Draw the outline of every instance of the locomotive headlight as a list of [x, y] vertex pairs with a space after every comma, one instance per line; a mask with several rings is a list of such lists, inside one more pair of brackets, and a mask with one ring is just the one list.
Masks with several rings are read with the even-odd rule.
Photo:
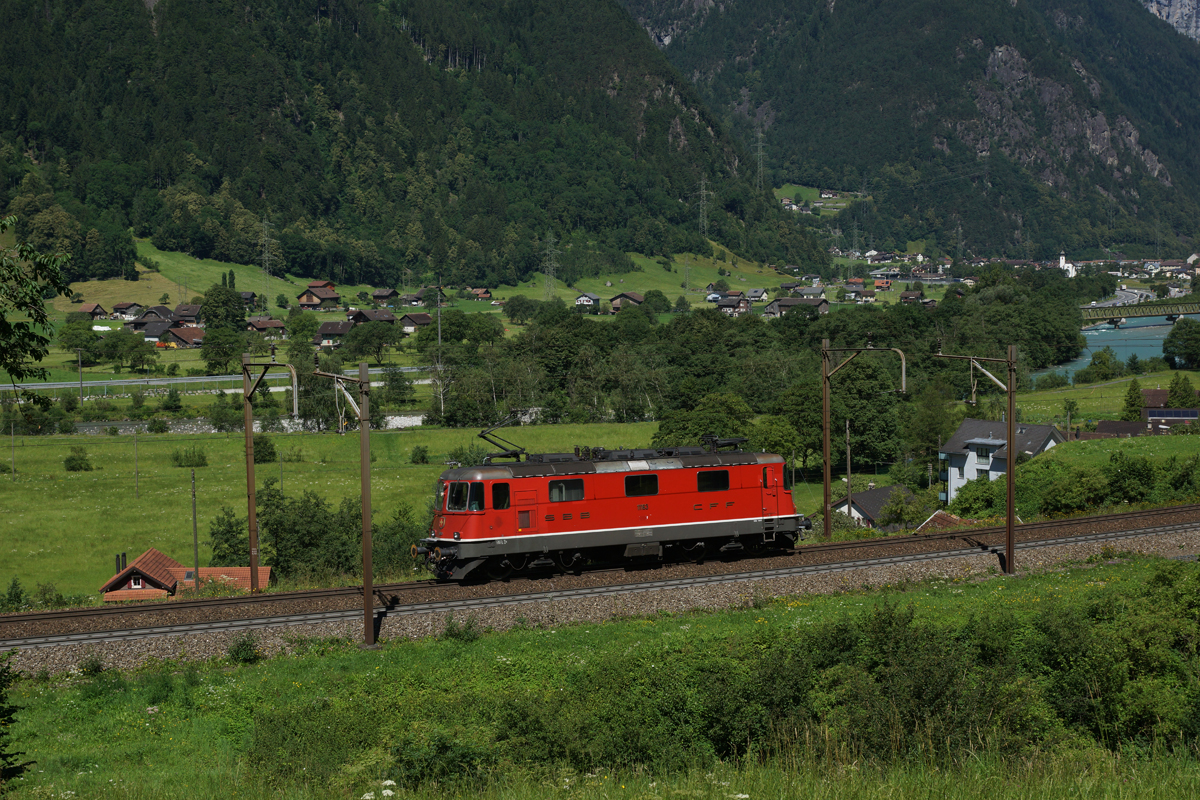
[[460, 532], [454, 532], [452, 537], [456, 540], [460, 540], [461, 536]]

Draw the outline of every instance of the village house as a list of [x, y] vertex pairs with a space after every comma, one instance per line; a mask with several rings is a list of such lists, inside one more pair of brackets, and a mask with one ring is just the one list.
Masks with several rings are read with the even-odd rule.
[[477, 301], [489, 301], [493, 298], [488, 288], [475, 288], [467, 290], [471, 293], [473, 299]]
[[283, 321], [274, 319], [269, 317], [251, 317], [247, 322], [247, 331], [256, 332], [262, 334], [268, 338], [280, 339], [285, 338], [285, 325]]
[[170, 328], [159, 337], [159, 341], [171, 344], [181, 348], [194, 348], [202, 345], [206, 333], [206, 329], [195, 327], [180, 327], [178, 328]]
[[175, 320], [189, 326], [202, 326], [200, 319], [200, 314], [201, 306], [194, 304], [181, 304], [176, 306], [172, 313]]
[[153, 321], [146, 323], [139, 329], [135, 332], [139, 332], [144, 336], [145, 341], [155, 343], [168, 341], [167, 333], [173, 329], [180, 326], [173, 322]]
[[107, 317], [108, 313], [100, 304], [94, 303], [85, 303], [80, 306], [77, 312], [89, 315], [93, 321]]
[[902, 291], [900, 294], [900, 300], [902, 303], [915, 304], [919, 304], [923, 299], [923, 293], [920, 291]]
[[812, 299], [820, 299], [825, 297], [825, 289], [818, 287], [799, 287], [791, 293], [798, 297]]
[[311, 310], [326, 308], [334, 308], [340, 304], [340, 295], [335, 291], [334, 284], [328, 281], [311, 281], [305, 290], [298, 295], [298, 304], [302, 309]]
[[369, 322], [383, 322], [389, 324], [395, 324], [397, 319], [391, 311], [386, 309], [357, 309], [347, 313], [347, 319], [355, 325], [360, 325]]
[[394, 288], [384, 288], [382, 289], [377, 289], [372, 292], [372, 302], [378, 305], [390, 305], [399, 297], [399, 293]]
[[614, 297], [610, 301], [613, 313], [617, 313], [624, 308], [639, 306], [645, 300], [642, 294], [634, 292], [624, 292]]
[[[141, 600], [167, 599], [173, 597], [180, 588], [196, 588], [196, 570], [185, 566], [152, 547], [127, 564], [123, 564], [123, 556], [116, 556], [116, 573], [100, 589], [104, 602], [123, 602]], [[250, 567], [200, 567], [199, 583], [218, 582], [236, 590], [249, 591], [251, 584]], [[270, 582], [271, 566], [259, 566], [258, 570], [259, 586], [265, 586]]]
[[574, 305], [578, 308], [586, 308], [590, 309], [599, 307], [600, 303], [600, 297], [594, 293], [582, 292], [575, 300]]
[[829, 302], [822, 298], [779, 298], [767, 304], [763, 312], [763, 318], [770, 319], [780, 317], [798, 307], [804, 309], [815, 308], [819, 314], [827, 314], [829, 309]]
[[1167, 408], [1169, 389], [1142, 389], [1143, 403], [1141, 414], [1142, 422], [1157, 430], [1164, 431], [1176, 425], [1185, 424], [1196, 424], [1200, 418], [1200, 389], [1195, 392], [1198, 399], [1197, 407], [1189, 408]]
[[869, 483], [866, 491], [853, 493], [848, 497], [844, 496], [832, 504], [832, 511], [849, 515], [859, 527], [876, 528], [890, 530], [899, 526], [890, 525], [885, 527], [881, 525], [882, 512], [894, 493], [899, 491], [906, 496], [912, 496], [911, 491], [899, 484], [875, 488], [874, 483]]
[[239, 293], [246, 307], [252, 309], [257, 307], [258, 303], [258, 295], [251, 291], [241, 291]]
[[751, 302], [765, 302], [768, 298], [768, 291], [764, 288], [752, 288], [746, 293]]
[[410, 335], [414, 334], [420, 329], [432, 323], [433, 319], [430, 314], [422, 312], [412, 312], [402, 316], [398, 323], [405, 334]]
[[313, 338], [313, 344], [322, 347], [339, 347], [344, 337], [355, 325], [349, 321], [331, 321], [322, 323]]
[[[941, 477], [948, 487], [940, 498], [947, 503], [952, 502], [960, 489], [969, 481], [979, 477], [994, 480], [1007, 472], [1009, 449], [1006, 442], [1007, 423], [967, 418], [963, 421], [953, 435], [939, 450], [939, 458], [943, 463]], [[1064, 441], [1063, 435], [1053, 426], [1020, 424], [1016, 428], [1018, 451], [1033, 457]]]
[[857, 292], [857, 300], [861, 303], [874, 303], [876, 300], [876, 292], [873, 290], [868, 290], [864, 289]]
[[144, 307], [137, 303], [131, 302], [121, 302], [114, 305], [112, 315], [115, 319], [131, 320], [136, 319], [142, 312]]
[[736, 317], [751, 311], [751, 304], [748, 298], [744, 297], [738, 297], [728, 296], [717, 301], [717, 309], [723, 313], [732, 317]]

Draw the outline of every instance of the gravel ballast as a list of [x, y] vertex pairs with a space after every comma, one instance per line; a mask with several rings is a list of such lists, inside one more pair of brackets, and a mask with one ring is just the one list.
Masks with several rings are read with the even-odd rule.
[[[745, 607], [762, 600], [785, 596], [832, 593], [947, 578], [998, 579], [999, 562], [995, 554], [983, 552], [970, 555], [803, 575], [742, 580], [730, 583], [636, 591], [608, 595], [539, 600], [469, 611], [479, 627], [502, 631], [517, 625], [551, 627], [575, 623], [596, 623], [615, 617]], [[28, 673], [70, 671], [87, 656], [97, 655], [107, 669], [135, 669], [159, 660], [205, 660], [223, 657], [240, 631], [220, 631], [122, 641], [37, 648], [17, 652], [12, 666]], [[1172, 558], [1200, 554], [1200, 530], [1178, 532], [1022, 549], [1017, 553], [1018, 576], [1033, 574], [1067, 563], [1078, 563], [1107, 549]], [[362, 638], [362, 620], [354, 620], [255, 629], [260, 648], [267, 657], [289, 652], [296, 638]], [[427, 613], [384, 617], [380, 630], [380, 640], [416, 639], [439, 634], [450, 612], [432, 611]]]

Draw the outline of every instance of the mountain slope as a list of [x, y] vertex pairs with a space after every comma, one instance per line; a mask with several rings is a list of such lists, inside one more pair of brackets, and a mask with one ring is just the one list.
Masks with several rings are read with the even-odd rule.
[[1128, 0], [1058, 0], [882, 3], [877, 0], [728, 0], [720, 4], [682, 0], [624, 0], [625, 4], [724, 121], [749, 142], [761, 127], [773, 179], [866, 191], [874, 200], [838, 218], [843, 233], [858, 225], [862, 246], [901, 247], [909, 240], [935, 241], [942, 249], [1029, 257], [1118, 247], [1149, 252], [1161, 245], [1180, 253], [1197, 233], [1200, 148], [1194, 147], [1200, 116], [1193, 94], [1200, 83], [1200, 48]]
[[120, 275], [102, 245], [128, 226], [158, 247], [240, 263], [259, 263], [265, 246], [272, 262], [298, 274], [377, 284], [439, 279], [448, 283], [513, 283], [539, 268], [548, 233], [561, 240], [561, 278], [627, 264], [626, 250], [658, 254], [709, 248], [698, 233], [696, 191], [703, 177], [718, 194], [710, 212], [710, 237], [760, 260], [820, 261], [824, 256], [796, 225], [784, 226], [768, 194], [754, 192], [739, 170], [745, 156], [617, 3], [603, 0], [578, 6], [559, 0], [513, 0], [500, 5], [482, 0], [309, 3], [275, 0], [244, 6], [183, 0], [84, 2], [14, 0], [0, 8], [8, 39], [0, 52], [0, 203], [23, 215], [25, 233], [44, 243], [64, 243], [76, 250], [80, 275]]

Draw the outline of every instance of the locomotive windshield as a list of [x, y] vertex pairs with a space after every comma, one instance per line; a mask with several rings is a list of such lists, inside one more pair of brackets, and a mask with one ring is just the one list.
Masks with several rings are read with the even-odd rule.
[[446, 507], [447, 511], [476, 511], [483, 510], [484, 504], [484, 491], [482, 482], [452, 482], [449, 487], [448, 498]]

